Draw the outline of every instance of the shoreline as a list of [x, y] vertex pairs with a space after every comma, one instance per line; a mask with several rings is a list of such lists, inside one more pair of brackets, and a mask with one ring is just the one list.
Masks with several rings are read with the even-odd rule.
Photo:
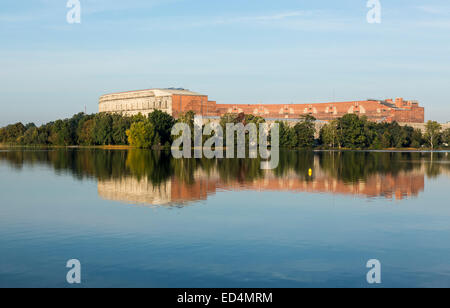
[[[0, 144], [0, 149], [68, 149], [89, 149], [112, 150], [152, 150], [159, 151], [168, 150], [172, 149], [163, 147], [155, 149], [140, 149], [132, 146], [126, 145], [114, 145], [92, 146], [38, 146], [40, 145], [32, 146], [12, 145], [4, 144]], [[419, 152], [427, 153], [434, 152], [450, 152], [450, 148], [443, 148], [432, 150], [429, 148], [416, 149], [414, 148], [396, 148], [374, 149], [353, 149], [349, 148], [333, 149], [316, 149], [312, 148], [308, 149], [296, 148], [284, 148], [280, 147], [280, 150], [291, 151], [300, 151], [323, 152], [345, 152], [349, 151], [358, 152]], [[199, 150], [193, 147], [192, 150]], [[223, 150], [227, 149], [224, 146]]]
[[95, 146], [62, 146], [40, 145], [30, 146], [22, 145], [12, 145], [0, 144], [0, 149], [93, 149], [114, 150], [123, 150], [138, 149], [136, 148], [131, 146], [125, 145], [117, 145]]

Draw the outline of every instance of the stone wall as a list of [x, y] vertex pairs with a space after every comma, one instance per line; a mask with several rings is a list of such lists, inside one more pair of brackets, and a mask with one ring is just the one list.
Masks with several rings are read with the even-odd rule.
[[167, 94], [158, 95], [155, 91], [148, 90], [144, 91], [127, 92], [105, 95], [100, 98], [99, 105], [99, 112], [116, 113], [130, 116], [140, 114], [147, 115], [156, 109], [172, 114], [172, 95], [165, 95]]
[[[411, 123], [399, 122], [400, 125], [405, 126], [410, 126], [416, 129], [420, 129], [424, 134], [426, 130], [426, 123]], [[441, 124], [443, 130], [448, 129], [450, 129], [450, 122], [449, 122], [445, 124]]]

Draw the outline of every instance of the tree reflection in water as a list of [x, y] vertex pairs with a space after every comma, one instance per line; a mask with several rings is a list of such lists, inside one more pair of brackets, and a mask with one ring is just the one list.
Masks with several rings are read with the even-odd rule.
[[271, 171], [260, 170], [260, 159], [172, 159], [170, 151], [124, 150], [78, 149], [24, 150], [0, 151], [0, 162], [5, 162], [14, 168], [21, 169], [25, 165], [48, 165], [58, 174], [70, 174], [79, 180], [93, 178], [98, 181], [98, 192], [101, 197], [133, 204], [164, 205], [181, 205], [192, 201], [203, 200], [218, 191], [230, 190], [284, 191], [352, 195], [371, 198], [379, 197], [400, 199], [417, 196], [424, 189], [425, 177], [436, 177], [442, 174], [450, 175], [450, 162], [447, 152], [428, 153], [422, 152], [359, 152], [355, 151], [341, 152], [281, 151], [279, 168]]

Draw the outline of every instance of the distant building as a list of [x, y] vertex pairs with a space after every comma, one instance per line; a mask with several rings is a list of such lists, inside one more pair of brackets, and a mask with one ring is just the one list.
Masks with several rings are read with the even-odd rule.
[[126, 115], [147, 114], [156, 109], [164, 111], [177, 118], [181, 113], [192, 110], [198, 115], [209, 117], [219, 117], [227, 113], [240, 113], [251, 114], [273, 120], [296, 119], [303, 115], [310, 115], [319, 120], [327, 121], [342, 117], [346, 114], [355, 114], [367, 116], [371, 121], [384, 122], [424, 123], [424, 108], [419, 106], [417, 101], [406, 100], [402, 98], [381, 100], [374, 100], [324, 103], [296, 104], [218, 104], [214, 101], [208, 100], [208, 96], [183, 89], [168, 88], [170, 89], [153, 89], [110, 94], [100, 97], [99, 104], [99, 112], [118, 113]]
[[146, 115], [156, 109], [164, 111], [176, 117], [181, 113], [190, 110], [192, 110], [201, 115], [204, 107], [206, 114], [208, 105], [215, 105], [215, 102], [208, 102], [208, 96], [182, 89], [171, 89], [155, 89], [135, 91], [117, 93], [101, 96], [99, 102], [99, 112], [118, 113], [126, 115], [135, 115], [140, 113]]

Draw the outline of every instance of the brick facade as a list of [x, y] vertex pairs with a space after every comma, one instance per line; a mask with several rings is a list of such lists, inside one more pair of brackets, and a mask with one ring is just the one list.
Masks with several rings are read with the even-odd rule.
[[100, 98], [99, 107], [100, 112], [120, 113], [130, 115], [141, 113], [145, 115], [156, 109], [162, 110], [176, 117], [184, 112], [192, 110], [198, 115], [214, 117], [219, 117], [227, 113], [240, 113], [251, 114], [269, 119], [297, 119], [304, 115], [310, 115], [319, 120], [327, 121], [342, 117], [346, 114], [356, 114], [368, 117], [371, 121], [390, 122], [424, 123], [424, 108], [419, 106], [418, 102], [405, 100], [401, 98], [394, 99], [357, 101], [324, 103], [298, 104], [218, 104], [214, 101], [209, 101], [208, 96], [180, 89], [153, 89], [151, 90], [135, 91], [105, 95]]

